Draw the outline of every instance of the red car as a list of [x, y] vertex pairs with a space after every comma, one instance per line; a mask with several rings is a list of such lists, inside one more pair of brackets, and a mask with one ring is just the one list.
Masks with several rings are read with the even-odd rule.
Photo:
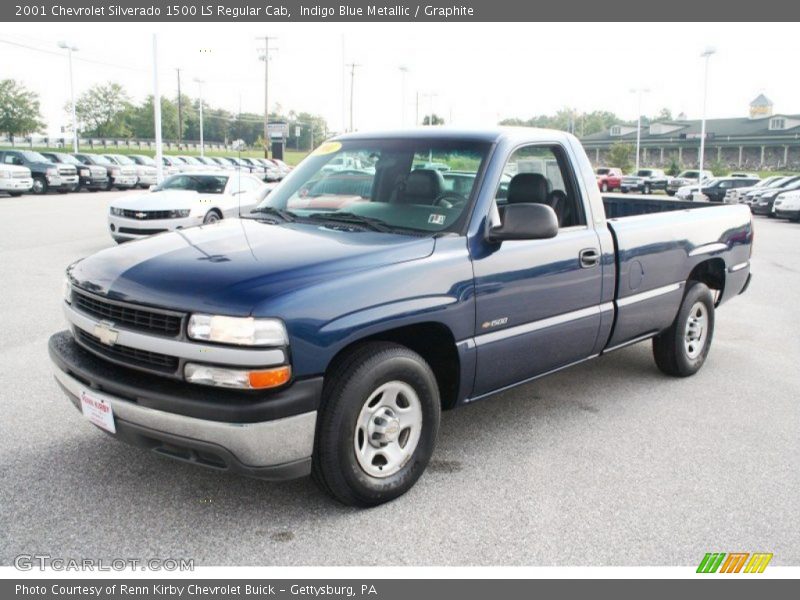
[[599, 188], [602, 192], [606, 192], [621, 189], [621, 179], [623, 175], [622, 170], [618, 168], [600, 167], [595, 169], [597, 183]]

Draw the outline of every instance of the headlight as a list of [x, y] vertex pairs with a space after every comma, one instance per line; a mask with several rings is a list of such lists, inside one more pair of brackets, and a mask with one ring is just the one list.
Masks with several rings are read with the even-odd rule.
[[119, 176], [121, 173], [120, 169], [116, 168], [111, 168], [110, 171], [111, 175], [115, 176]]
[[72, 288], [71, 283], [68, 277], [66, 277], [63, 284], [63, 296], [64, 300], [67, 304], [71, 304], [72, 294]]
[[190, 338], [197, 340], [239, 345], [254, 346], [276, 346], [288, 344], [288, 336], [284, 324], [278, 319], [257, 319], [250, 317], [241, 318], [224, 316], [216, 316], [201, 314], [195, 314], [190, 317], [187, 331]]
[[190, 209], [182, 209], [180, 210], [173, 210], [169, 212], [169, 218], [184, 218], [190, 216]]
[[120, 208], [112, 207], [110, 209], [110, 214], [114, 216], [124, 216], [124, 209]]
[[90, 170], [88, 169], [80, 169], [80, 175], [84, 177], [89, 177], [90, 175]]
[[12, 177], [12, 175], [10, 171], [0, 171], [0, 178], [7, 179], [13, 178]]
[[50, 177], [54, 177], [58, 175], [58, 171], [57, 168], [47, 168], [46, 171], [46, 175]]
[[186, 363], [184, 370], [184, 376], [187, 382], [220, 387], [243, 389], [266, 389], [280, 386], [288, 382], [291, 377], [291, 368], [287, 365], [275, 368], [259, 370], [247, 370], [235, 369], [192, 363]]

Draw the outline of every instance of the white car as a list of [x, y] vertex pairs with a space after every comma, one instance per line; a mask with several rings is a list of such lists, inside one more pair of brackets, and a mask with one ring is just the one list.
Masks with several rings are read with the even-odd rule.
[[117, 243], [141, 238], [158, 233], [214, 223], [224, 218], [234, 218], [247, 213], [266, 196], [267, 186], [256, 177], [246, 174], [207, 172], [181, 173], [167, 177], [159, 186], [153, 186], [150, 192], [128, 198], [113, 199], [109, 210], [108, 221], [111, 235]]
[[800, 189], [779, 194], [774, 201], [772, 211], [777, 218], [788, 219], [794, 221], [800, 221]]
[[106, 157], [113, 162], [121, 166], [136, 168], [137, 180], [137, 186], [146, 189], [157, 183], [157, 169], [154, 161], [150, 164], [140, 162], [129, 156], [118, 154], [107, 154]]
[[33, 186], [33, 181], [31, 172], [29, 168], [22, 166], [7, 164], [0, 164], [0, 192], [6, 192], [13, 196], [18, 196], [31, 190]]
[[[700, 186], [697, 184], [679, 187], [674, 197], [680, 200], [691, 201], [703, 201], [707, 200], [707, 197], [698, 191]], [[703, 184], [706, 185], [710, 184], [713, 180], [705, 180]]]

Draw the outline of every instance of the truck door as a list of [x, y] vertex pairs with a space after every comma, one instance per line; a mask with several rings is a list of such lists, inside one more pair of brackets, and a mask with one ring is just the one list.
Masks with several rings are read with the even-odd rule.
[[599, 239], [586, 214], [575, 175], [564, 149], [557, 145], [531, 145], [514, 150], [506, 164], [503, 179], [498, 187], [495, 200], [501, 215], [503, 205], [518, 202], [546, 203], [553, 207], [559, 220], [559, 233], [552, 239], [487, 242], [483, 250], [473, 256], [476, 299], [476, 341], [477, 363], [474, 396], [479, 396], [586, 358], [592, 353], [601, 322], [601, 311], [613, 309], [610, 305], [601, 307], [602, 267]]

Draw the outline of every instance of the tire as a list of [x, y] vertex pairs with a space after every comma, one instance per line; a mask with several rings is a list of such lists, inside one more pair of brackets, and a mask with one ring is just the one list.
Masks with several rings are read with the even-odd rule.
[[671, 326], [653, 339], [653, 353], [656, 364], [661, 371], [669, 376], [684, 377], [693, 375], [701, 369], [708, 355], [712, 341], [714, 329], [714, 299], [711, 291], [705, 284], [695, 281], [689, 281], [679, 312]]
[[31, 191], [33, 194], [40, 195], [46, 194], [48, 190], [48, 185], [45, 177], [33, 177], [33, 185]]
[[[434, 373], [421, 356], [407, 348], [393, 343], [371, 342], [357, 347], [342, 359], [325, 382], [322, 405], [318, 418], [311, 476], [323, 490], [343, 504], [364, 507], [376, 506], [399, 497], [410, 489], [424, 472], [434, 450], [441, 412], [439, 391]], [[381, 435], [388, 436], [388, 443], [370, 441]]]
[[675, 191], [671, 191], [667, 190], [667, 192], [666, 192], [668, 196], [673, 197], [677, 194], [676, 193]]
[[8, 192], [11, 197], [20, 197], [22, 194], [22, 192]]
[[651, 194], [651, 188], [649, 184], [646, 184], [644, 187], [643, 193], [647, 195]]
[[111, 179], [109, 179], [104, 189], [106, 191], [112, 191], [114, 186], [113, 187], [113, 183]]
[[56, 191], [60, 194], [66, 194], [70, 192], [72, 190], [68, 189], [60, 189]]
[[622, 191], [621, 192], [625, 194], [629, 193], [629, 189], [625, 188], [624, 188], [620, 190]]
[[208, 212], [204, 218], [203, 223], [204, 225], [211, 224], [215, 223], [223, 219], [222, 215], [215, 209], [213, 209]]

